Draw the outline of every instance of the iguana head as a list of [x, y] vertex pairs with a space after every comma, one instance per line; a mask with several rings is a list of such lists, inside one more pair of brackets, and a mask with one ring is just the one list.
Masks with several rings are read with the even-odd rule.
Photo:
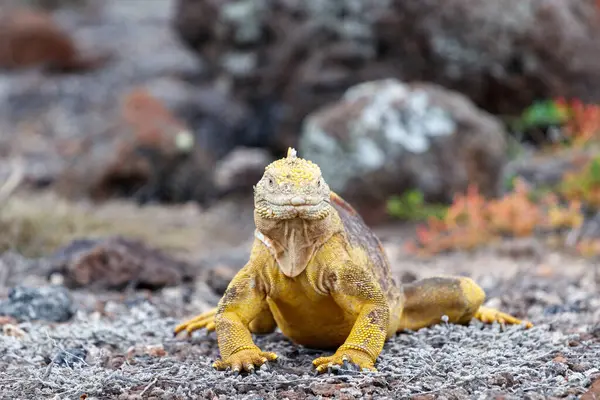
[[289, 148], [286, 157], [273, 162], [267, 166], [261, 179], [254, 188], [254, 197], [255, 211], [260, 217], [268, 219], [288, 219], [299, 218], [313, 220], [324, 219], [331, 212], [330, 199], [330, 189], [322, 177], [320, 168], [311, 161], [297, 157], [295, 149]]

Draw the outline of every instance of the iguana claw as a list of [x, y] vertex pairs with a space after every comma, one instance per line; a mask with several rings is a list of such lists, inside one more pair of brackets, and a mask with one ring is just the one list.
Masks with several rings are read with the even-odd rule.
[[250, 373], [255, 373], [255, 367], [259, 367], [266, 363], [277, 359], [278, 357], [275, 353], [267, 352], [263, 352], [259, 350], [251, 349], [246, 349], [233, 354], [225, 360], [220, 359], [213, 362], [213, 367], [218, 370], [225, 370], [230, 367], [236, 376], [238, 374], [242, 371]]
[[[338, 350], [334, 355], [327, 357], [320, 357], [314, 360], [313, 364], [316, 368], [317, 373], [322, 373], [326, 371], [330, 372], [334, 366], [340, 366], [345, 369], [348, 370], [356, 369], [361, 370], [378, 371], [374, 368], [372, 358], [366, 353], [359, 350], [351, 349], [346, 349], [342, 350]], [[349, 366], [353, 364], [353, 368]]]
[[189, 336], [193, 333], [193, 331], [205, 328], [207, 332], [214, 331], [215, 329], [215, 321], [214, 321], [217, 310], [217, 308], [214, 308], [182, 323], [177, 326], [174, 330], [174, 334], [175, 336], [182, 331], [186, 330]]
[[497, 322], [507, 324], [514, 324], [516, 325], [524, 323], [526, 328], [534, 327], [532, 323], [528, 321], [523, 321], [509, 314], [500, 311], [493, 308], [485, 307], [481, 306], [476, 313], [474, 317], [485, 323], [490, 323]]

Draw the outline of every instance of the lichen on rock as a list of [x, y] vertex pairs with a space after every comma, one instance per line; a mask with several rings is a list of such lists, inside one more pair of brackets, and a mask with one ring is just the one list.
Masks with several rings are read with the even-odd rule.
[[388, 196], [402, 193], [408, 189], [420, 189], [427, 199], [449, 201], [457, 191], [465, 190], [469, 183], [476, 183], [485, 194], [495, 196], [504, 160], [505, 132], [498, 120], [477, 108], [463, 96], [430, 84], [407, 84], [394, 78], [361, 83], [348, 89], [338, 101], [322, 107], [307, 117], [302, 132], [299, 149], [301, 155], [319, 164], [332, 189], [344, 195], [369, 215], [375, 210], [382, 210]]

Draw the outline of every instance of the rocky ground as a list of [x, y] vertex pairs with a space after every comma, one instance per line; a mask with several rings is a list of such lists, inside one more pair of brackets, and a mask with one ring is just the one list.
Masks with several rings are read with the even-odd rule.
[[[377, 363], [378, 373], [359, 374], [345, 371], [314, 377], [310, 361], [323, 353], [294, 345], [279, 333], [256, 337], [260, 347], [280, 355], [280, 360], [253, 376], [235, 376], [213, 370], [210, 363], [219, 355], [215, 334], [196, 333], [191, 339], [173, 337], [172, 330], [177, 323], [216, 304], [218, 297], [213, 282], [200, 279], [154, 291], [129, 289], [113, 291], [85, 288], [65, 289], [62, 278], [55, 274], [46, 279], [51, 258], [26, 258], [12, 251], [0, 255], [0, 268], [3, 286], [0, 312], [12, 314], [23, 322], [5, 318], [0, 339], [0, 398], [13, 399], [45, 398], [68, 399], [183, 399], [190, 398], [225, 399], [384, 398], [453, 399], [482, 398], [579, 398], [600, 375], [600, 279], [597, 265], [548, 249], [534, 240], [507, 242], [470, 254], [457, 253], [424, 260], [410, 258], [403, 252], [402, 243], [411, 233], [411, 228], [393, 225], [377, 229], [393, 262], [395, 277], [404, 282], [440, 273], [472, 276], [488, 292], [488, 303], [532, 321], [535, 327], [526, 331], [518, 326], [485, 325], [475, 321], [469, 326], [444, 325], [400, 334], [387, 343]], [[179, 221], [182, 231], [197, 223], [199, 231], [210, 230], [215, 221], [203, 213], [164, 208], [162, 212], [174, 216], [186, 212], [188, 223]], [[201, 242], [177, 253], [193, 261], [207, 249]], [[213, 238], [214, 255], [229, 252], [233, 243]], [[227, 239], [237, 241], [252, 227], [240, 222], [238, 235]], [[7, 289], [19, 285], [41, 289], [41, 293]], [[239, 245], [242, 259], [249, 248]], [[107, 206], [96, 215], [110, 215]], [[116, 205], [111, 213], [117, 213], [124, 207]]]

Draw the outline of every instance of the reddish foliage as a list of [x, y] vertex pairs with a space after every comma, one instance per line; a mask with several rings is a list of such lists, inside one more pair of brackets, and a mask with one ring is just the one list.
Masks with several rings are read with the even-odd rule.
[[480, 194], [475, 186], [469, 187], [466, 194], [458, 194], [443, 219], [431, 217], [426, 224], [418, 227], [416, 234], [416, 241], [408, 244], [405, 249], [413, 254], [430, 255], [453, 250], [468, 250], [507, 236], [518, 237], [530, 236], [537, 230], [579, 226], [583, 221], [579, 202], [571, 202], [568, 207], [561, 206], [553, 195], [546, 196], [541, 202], [532, 200], [530, 191], [524, 182], [518, 180], [514, 191], [498, 199], [489, 200]]
[[575, 99], [568, 101], [562, 97], [555, 100], [557, 105], [565, 111], [568, 116], [567, 122], [564, 128], [566, 136], [573, 141], [573, 145], [582, 145], [600, 139], [600, 105], [594, 104], [584, 104], [580, 99]]
[[590, 160], [585, 164], [576, 170], [565, 173], [559, 188], [560, 194], [568, 200], [573, 201], [580, 201], [585, 203], [586, 205], [595, 209], [600, 209], [600, 156]]

